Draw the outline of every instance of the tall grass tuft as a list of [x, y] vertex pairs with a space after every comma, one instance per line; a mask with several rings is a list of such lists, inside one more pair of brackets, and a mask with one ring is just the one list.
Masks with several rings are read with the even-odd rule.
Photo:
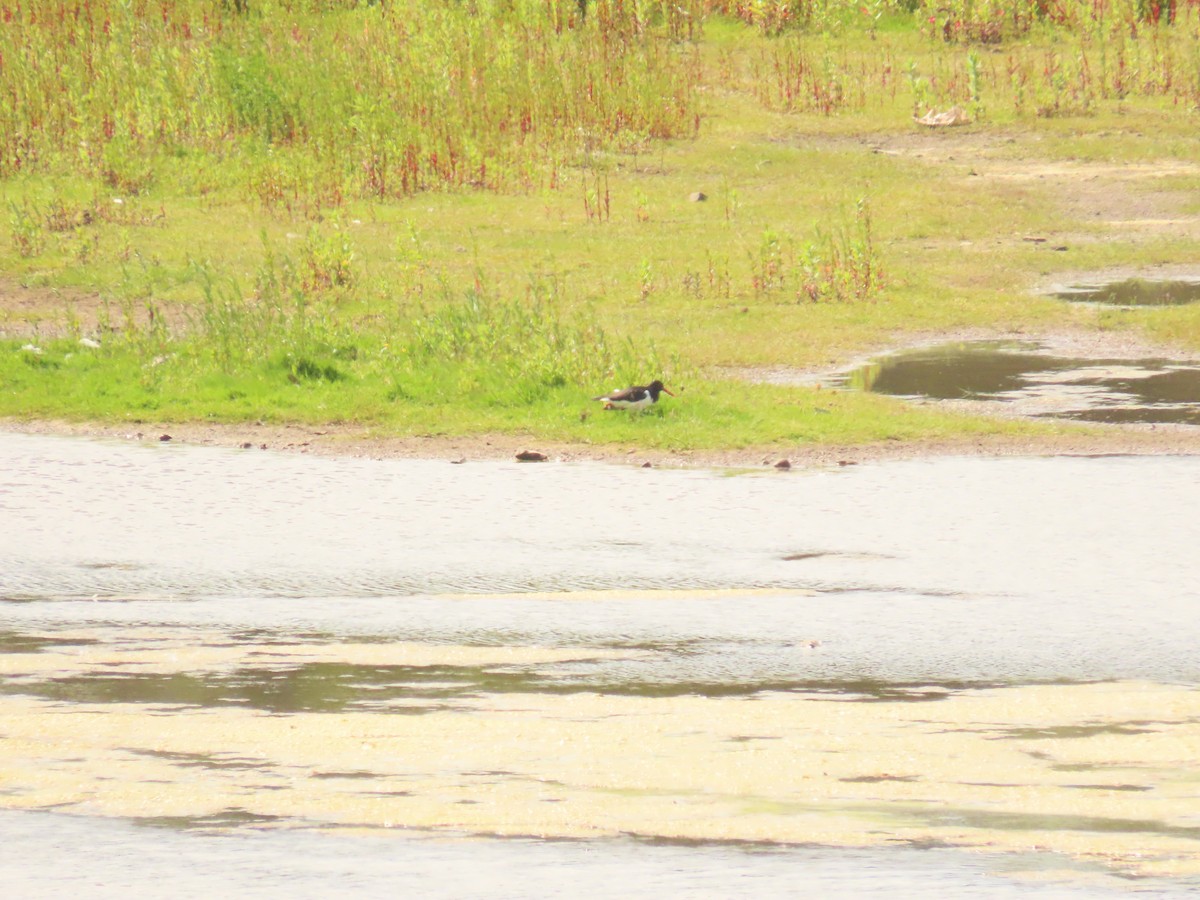
[[808, 240], [799, 242], [772, 229], [765, 230], [757, 247], [749, 253], [751, 292], [755, 299], [787, 298], [801, 302], [826, 303], [851, 303], [876, 301], [881, 297], [884, 284], [883, 268], [874, 242], [869, 201], [863, 197], [856, 202], [852, 221], [826, 229], [820, 229]]
[[562, 310], [552, 291], [541, 285], [533, 285], [527, 298], [503, 299], [472, 290], [457, 300], [448, 298], [435, 309], [427, 311], [415, 320], [402, 357], [409, 377], [431, 368], [454, 373], [442, 384], [441, 392], [462, 390], [466, 384], [481, 391], [490, 403], [533, 404], [549, 391], [567, 387], [590, 389], [616, 382], [659, 376], [668, 368], [653, 346], [639, 347], [630, 339], [612, 338], [593, 314], [586, 312], [569, 313]]
[[[584, 143], [602, 149], [635, 145], [648, 139], [691, 135], [697, 126], [698, 56], [679, 42], [700, 18], [700, 1], [581, 4], [534, 1], [457, 3], [391, 0], [386, 4], [289, 0], [240, 8], [217, 0], [25, 0], [0, 4], [0, 175], [85, 170], [125, 193], [143, 191], [174, 158], [191, 153], [220, 164], [233, 180], [247, 169], [260, 173], [255, 189], [269, 203], [320, 192], [327, 202], [352, 197], [399, 197], [447, 187], [519, 190], [539, 183], [548, 167], [570, 163]], [[272, 167], [281, 157], [289, 162], [282, 174]]]
[[[907, 82], [916, 114], [957, 104], [969, 108], [974, 116], [1059, 117], [1092, 114], [1100, 102], [1157, 97], [1187, 110], [1200, 110], [1200, 59], [1194, 50], [1200, 29], [1200, 0], [1092, 0], [1088, 2], [1049, 3], [1044, 0], [879, 0], [866, 4], [844, 0], [710, 0], [709, 8], [751, 24], [770, 37], [749, 60], [743, 86], [768, 108], [791, 112], [857, 112], [885, 106], [897, 90], [895, 51], [888, 42], [878, 40], [880, 23], [886, 19], [892, 31], [922, 35], [926, 41], [920, 61], [909, 61]], [[861, 39], [871, 42], [864, 52]]]

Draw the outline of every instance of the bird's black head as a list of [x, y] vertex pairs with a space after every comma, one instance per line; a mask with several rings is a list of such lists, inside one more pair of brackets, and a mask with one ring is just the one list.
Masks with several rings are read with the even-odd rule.
[[652, 397], [656, 402], [660, 393], [664, 392], [671, 396], [675, 396], [670, 390], [666, 388], [661, 380], [655, 380], [646, 388]]

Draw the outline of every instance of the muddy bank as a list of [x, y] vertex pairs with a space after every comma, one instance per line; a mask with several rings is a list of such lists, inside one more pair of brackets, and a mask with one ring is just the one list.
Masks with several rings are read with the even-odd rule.
[[390, 436], [354, 425], [323, 425], [319, 426], [191, 423], [110, 424], [0, 419], [0, 430], [26, 434], [76, 436], [154, 444], [167, 435], [173, 441], [196, 446], [244, 449], [248, 452], [269, 451], [377, 459], [444, 459], [449, 462], [513, 459], [521, 450], [536, 449], [555, 461], [591, 461], [683, 467], [769, 467], [786, 458], [792, 465], [818, 466], [942, 456], [972, 456], [989, 457], [1128, 454], [1133, 455], [1200, 454], [1200, 429], [1168, 426], [1083, 428], [1067, 433], [1036, 435], [1002, 435], [841, 445], [811, 444], [765, 447], [678, 451], [547, 441], [520, 435], [440, 436]]

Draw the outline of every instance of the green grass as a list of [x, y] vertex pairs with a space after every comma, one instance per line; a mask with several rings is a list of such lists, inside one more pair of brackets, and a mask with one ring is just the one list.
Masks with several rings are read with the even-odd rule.
[[816, 442], [851, 444], [904, 439], [1047, 432], [1053, 428], [936, 413], [880, 397], [804, 388], [782, 388], [697, 378], [675, 383], [676, 398], [663, 398], [659, 406], [643, 414], [604, 410], [578, 385], [504, 379], [486, 365], [425, 365], [383, 360], [382, 348], [363, 348], [351, 359], [335, 355], [269, 359], [224, 375], [177, 356], [146, 364], [145, 355], [128, 348], [113, 351], [86, 349], [70, 341], [45, 342], [38, 352], [7, 348], [0, 356], [0, 415], [129, 422], [292, 422], [312, 424], [351, 422], [387, 433], [458, 436], [494, 432], [526, 433], [547, 439], [596, 444], [620, 444], [672, 450], [734, 448]]
[[[1184, 308], [1115, 314], [1036, 298], [1030, 287], [1062, 271], [1193, 263], [1200, 248], [1188, 235], [1121, 236], [1061, 205], [1051, 182], [972, 178], [974, 153], [1061, 163], [1176, 162], [1182, 168], [1145, 189], [1186, 197], [1196, 189], [1200, 8], [1181, 2], [1175, 24], [1155, 23], [1134, 0], [1054, 7], [1063, 18], [1036, 15], [1036, 3], [682, 3], [574, 4], [281, 2], [240, 16], [221, 3], [93, 3], [0, 5], [0, 89], [19, 100], [0, 109], [0, 278], [43, 292], [46, 299], [0, 314], [0, 415], [106, 419], [349, 422], [397, 433], [521, 432], [558, 439], [680, 448], [900, 439], [1032, 429], [930, 411], [879, 398], [745, 384], [721, 374], [749, 366], [828, 367], [909, 338], [971, 330], [1120, 329], [1200, 348], [1200, 310]], [[588, 397], [655, 376], [683, 394], [646, 417], [602, 414]], [[979, 121], [966, 128], [914, 137], [913, 114], [960, 103]], [[874, 152], [874, 144], [888, 139], [966, 142], [930, 158]], [[1067, 254], [1021, 240], [1026, 235], [1071, 236]], [[100, 338], [100, 350], [79, 346], [82, 335]]]

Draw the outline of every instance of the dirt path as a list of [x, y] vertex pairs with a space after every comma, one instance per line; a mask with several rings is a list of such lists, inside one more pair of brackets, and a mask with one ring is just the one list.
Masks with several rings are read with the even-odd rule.
[[967, 192], [982, 184], [1006, 184], [1046, 190], [1061, 210], [1064, 229], [1051, 236], [1060, 241], [1069, 238], [1076, 243], [1103, 240], [1140, 241], [1164, 236], [1200, 238], [1200, 216], [1195, 213], [1194, 195], [1176, 185], [1180, 178], [1200, 176], [1200, 165], [1186, 160], [1162, 159], [1123, 164], [1077, 159], [1048, 159], [1038, 153], [1038, 136], [1021, 132], [1008, 133], [969, 128], [914, 132], [865, 141], [874, 152], [920, 161], [939, 171], [938, 183], [941, 190]]

